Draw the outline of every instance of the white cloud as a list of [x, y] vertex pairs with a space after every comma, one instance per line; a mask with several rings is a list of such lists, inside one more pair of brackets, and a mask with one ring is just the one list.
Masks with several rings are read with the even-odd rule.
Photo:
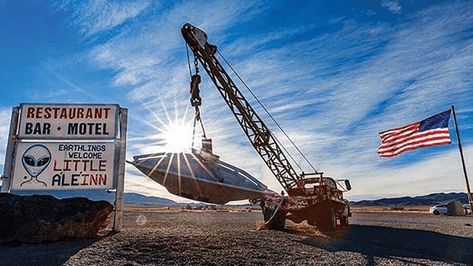
[[395, 14], [399, 14], [400, 13], [402, 8], [399, 2], [398, 1], [388, 0], [382, 0], [381, 2], [381, 6], [385, 7], [391, 12]]
[[63, 8], [68, 9], [70, 8], [74, 10], [72, 21], [76, 24], [80, 26], [82, 32], [86, 35], [91, 35], [106, 30], [112, 29], [137, 16], [147, 8], [150, 4], [150, 2], [146, 0], [132, 1], [119, 1], [97, 0], [91, 0], [87, 1], [82, 1], [78, 2], [74, 1], [64, 1], [59, 5]]
[[[157, 140], [145, 137], [158, 132], [150, 125], [160, 126], [150, 111], [166, 122], [168, 113], [171, 118], [184, 116], [188, 107], [188, 75], [184, 44], [179, 29], [187, 21], [204, 29], [208, 34], [210, 41], [218, 45], [220, 51], [233, 63], [235, 68], [318, 168], [330, 175], [350, 177], [355, 186], [349, 197], [375, 197], [385, 195], [419, 194], [440, 191], [444, 180], [456, 169], [452, 151], [432, 153], [434, 157], [392, 166], [391, 162], [401, 162], [403, 157], [382, 161], [376, 154], [379, 131], [421, 119], [448, 108], [453, 102], [461, 110], [473, 100], [471, 93], [473, 66], [473, 41], [464, 36], [473, 23], [473, 10], [466, 4], [458, 3], [436, 6], [408, 16], [400, 24], [358, 24], [344, 18], [336, 20], [341, 29], [310, 36], [310, 26], [283, 31], [269, 28], [263, 34], [251, 35], [245, 32], [228, 32], [236, 27], [242, 18], [249, 20], [265, 7], [237, 2], [207, 3], [186, 2], [172, 7], [160, 16], [152, 16], [139, 23], [129, 23], [109, 39], [92, 47], [88, 59], [101, 68], [113, 69], [116, 75], [112, 81], [113, 85], [130, 89], [127, 98], [136, 105], [132, 107], [134, 127], [130, 127], [130, 134], [136, 136], [128, 151], [130, 155], [161, 148]], [[207, 78], [203, 77], [201, 92], [204, 102], [202, 115], [210, 137], [214, 138], [214, 150], [225, 160], [247, 170], [276, 191], [280, 191], [280, 186], [250, 145], [228, 108]], [[150, 193], [157, 187], [127, 170], [133, 177], [127, 181], [127, 188]], [[402, 12], [398, 1], [383, 1], [382, 5], [394, 13]], [[253, 99], [249, 99], [268, 125], [275, 128]], [[461, 183], [455, 181], [444, 187], [453, 190], [463, 190]], [[471, 113], [464, 113], [465, 128], [471, 127]], [[77, 22], [88, 21], [86, 13], [77, 13]], [[187, 110], [187, 119], [191, 118], [192, 110]], [[445, 170], [437, 168], [445, 162]], [[231, 42], [224, 39], [231, 34]], [[295, 38], [298, 33], [305, 38]], [[213, 13], [201, 16], [209, 10]], [[240, 89], [249, 95], [240, 84]]]
[[[442, 191], [442, 182], [456, 166], [450, 163], [447, 171], [437, 171], [428, 165], [439, 165], [442, 160], [450, 162], [451, 153], [434, 155], [439, 160], [434, 162], [425, 157], [419, 162], [414, 162], [389, 168], [389, 163], [377, 158], [376, 149], [379, 143], [377, 131], [420, 120], [448, 108], [453, 102], [463, 107], [473, 98], [469, 92], [472, 84], [469, 77], [473, 72], [472, 39], [462, 39], [461, 34], [473, 24], [471, 10], [460, 5], [445, 5], [420, 12], [398, 26], [380, 25], [361, 25], [345, 28], [340, 32], [315, 37], [311, 40], [292, 44], [286, 48], [268, 49], [240, 60], [236, 67], [244, 72], [243, 76], [267, 105], [276, 107], [271, 109], [277, 113], [282, 123], [313, 162], [330, 175], [337, 175], [351, 178], [355, 184], [360, 180], [363, 184], [350, 194], [355, 197], [374, 197], [385, 193], [391, 195], [418, 194]], [[448, 184], [448, 190], [464, 190], [461, 181]], [[359, 63], [351, 64], [346, 61], [363, 54]], [[407, 172], [408, 179], [395, 177], [398, 172]], [[431, 180], [420, 187], [410, 185], [426, 180]], [[383, 176], [383, 183], [375, 185], [378, 176]], [[326, 56], [330, 54], [329, 58], [318, 58], [317, 53]], [[268, 185], [276, 186], [274, 179]], [[331, 47], [338, 48], [329, 53]], [[325, 75], [335, 71], [336, 75]], [[390, 161], [400, 161], [402, 157]], [[302, 79], [308, 79], [312, 84]]]
[[373, 10], [368, 10], [367, 12], [366, 10], [366, 15], [369, 16], [373, 16], [377, 14], [377, 12]]
[[[369, 194], [369, 198], [374, 198], [404, 196], [414, 196], [429, 193], [440, 192], [461, 191], [466, 192], [465, 182], [459, 153], [456, 148], [450, 151], [421, 161], [402, 168], [387, 168], [369, 169], [364, 176], [361, 176], [354, 181], [352, 181], [353, 191], [348, 194], [349, 199], [365, 199]], [[464, 154], [467, 158], [473, 158], [473, 145], [464, 148]], [[468, 166], [468, 171], [471, 172], [473, 168]]]

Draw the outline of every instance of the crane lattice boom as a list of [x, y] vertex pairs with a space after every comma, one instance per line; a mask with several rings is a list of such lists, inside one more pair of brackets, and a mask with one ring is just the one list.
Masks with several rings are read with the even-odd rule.
[[215, 85], [251, 143], [266, 164], [286, 191], [297, 191], [304, 194], [304, 187], [299, 180], [300, 176], [296, 172], [289, 161], [274, 137], [264, 123], [226, 72], [215, 56], [216, 50], [216, 46], [209, 44], [205, 32], [189, 24], [185, 24], [181, 30], [184, 39]]

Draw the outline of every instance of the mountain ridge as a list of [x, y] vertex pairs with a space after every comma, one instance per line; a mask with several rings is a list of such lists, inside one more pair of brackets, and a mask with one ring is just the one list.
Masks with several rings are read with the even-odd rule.
[[[91, 200], [104, 200], [113, 203], [115, 199], [115, 193], [99, 190], [79, 190], [75, 191], [16, 191], [12, 194], [23, 195], [50, 195], [60, 199], [64, 198], [77, 197], [85, 197]], [[160, 197], [152, 196], [147, 196], [139, 193], [129, 192], [125, 192], [124, 195], [124, 202], [127, 204], [143, 204], [147, 205], [170, 206], [179, 206], [185, 203], [179, 203], [169, 199]]]
[[[432, 193], [427, 195], [417, 196], [410, 196], [390, 198], [384, 198], [372, 200], [351, 201], [350, 203], [353, 207], [382, 206], [418, 206], [435, 205], [455, 200], [459, 200], [463, 203], [468, 203], [467, 194], [463, 192], [452, 192], [448, 193]], [[84, 191], [16, 191], [12, 194], [23, 195], [31, 195], [35, 194], [44, 195], [51, 195], [58, 198], [79, 197], [85, 197], [94, 200], [105, 200], [113, 203], [115, 196], [114, 192], [91, 190], [86, 190]], [[128, 192], [124, 194], [124, 202], [127, 204], [137, 204], [163, 206], [175, 206], [198, 205], [206, 205], [206, 203], [181, 203], [165, 198], [154, 196], [148, 196], [138, 193]]]
[[365, 200], [350, 202], [352, 206], [356, 207], [375, 206], [411, 206], [434, 205], [449, 202], [454, 200], [458, 200], [465, 204], [469, 202], [468, 201], [467, 194], [463, 192], [452, 192], [448, 193], [434, 193], [426, 195], [410, 197], [410, 196], [391, 198], [384, 198], [373, 200]]

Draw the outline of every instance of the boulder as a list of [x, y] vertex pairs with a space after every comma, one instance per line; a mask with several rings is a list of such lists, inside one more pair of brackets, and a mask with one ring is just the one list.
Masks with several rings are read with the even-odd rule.
[[463, 216], [465, 215], [465, 211], [461, 202], [457, 200], [456, 200], [448, 203], [447, 204], [447, 215], [452, 216]]
[[110, 221], [110, 215], [113, 209], [113, 205], [105, 201], [92, 201], [86, 198], [78, 197], [74, 198], [58, 199], [52, 196], [44, 195], [21, 196], [5, 193], [0, 193], [0, 244], [15, 242], [32, 243], [55, 241], [80, 238], [90, 238], [95, 237], [100, 229], [105, 227]]

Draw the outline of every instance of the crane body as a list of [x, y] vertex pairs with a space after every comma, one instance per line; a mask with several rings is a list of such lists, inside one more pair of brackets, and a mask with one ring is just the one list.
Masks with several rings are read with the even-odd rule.
[[[334, 230], [337, 226], [337, 219], [341, 225], [346, 225], [351, 214], [348, 202], [343, 197], [343, 193], [351, 188], [348, 180], [337, 180], [324, 176], [322, 172], [306, 173], [298, 174], [287, 157], [281, 145], [235, 84], [216, 57], [217, 47], [209, 43], [205, 32], [189, 24], [185, 24], [181, 30], [184, 40], [193, 53], [197, 66], [197, 61], [201, 64], [238, 122], [240, 126], [254, 148], [287, 193], [287, 195], [281, 195], [278, 200], [273, 197], [267, 197], [260, 200], [265, 220], [270, 228], [278, 229], [284, 227], [285, 220], [289, 219], [297, 223], [305, 220], [312, 225], [317, 225], [320, 229]], [[201, 80], [193, 75], [191, 82], [191, 92], [192, 96], [191, 103], [196, 101], [201, 102], [197, 87]], [[339, 181], [345, 181], [345, 187], [340, 185]], [[196, 115], [201, 115], [196, 105]]]

